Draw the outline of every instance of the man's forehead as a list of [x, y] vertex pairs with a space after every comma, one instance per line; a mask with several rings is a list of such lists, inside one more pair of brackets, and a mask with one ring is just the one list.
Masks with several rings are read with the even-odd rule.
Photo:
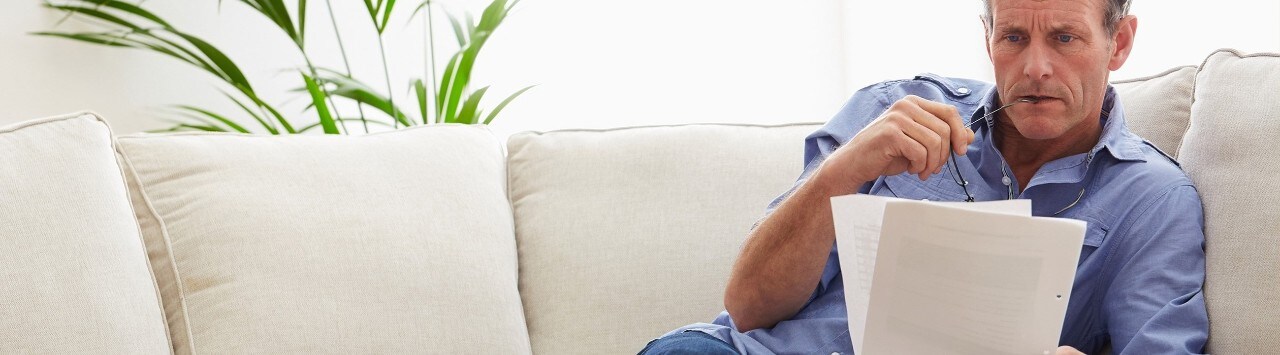
[[1023, 27], [1025, 21], [1029, 19], [1025, 14], [1033, 14], [1041, 19], [1051, 20], [1054, 27], [1088, 27], [1096, 21], [1100, 24], [1107, 0], [991, 0], [991, 6], [992, 18], [994, 27]]
[[1051, 10], [1064, 12], [1077, 13], [1082, 15], [1101, 14], [1105, 9], [1109, 0], [991, 0], [991, 9], [994, 14], [1002, 11], [1017, 10]]

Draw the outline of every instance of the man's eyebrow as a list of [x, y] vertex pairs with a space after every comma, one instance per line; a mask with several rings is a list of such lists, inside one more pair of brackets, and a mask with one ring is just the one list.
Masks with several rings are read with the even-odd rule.
[[1004, 22], [998, 22], [993, 26], [993, 30], [1004, 33], [1024, 33], [1028, 32], [1025, 28], [1020, 25], [1016, 24], [1012, 24]]
[[[1072, 22], [1063, 22], [1051, 25], [1051, 29], [1053, 33], [1081, 33], [1086, 32], [1087, 26], [1080, 26], [1079, 24]], [[995, 23], [994, 30], [1003, 33], [1029, 33], [1030, 31], [1020, 24], [1016, 24], [1004, 22], [1003, 21]]]
[[1080, 26], [1072, 22], [1067, 22], [1063, 23], [1054, 24], [1052, 28], [1055, 33], [1060, 33], [1064, 32], [1071, 33], [1078, 33], [1087, 32], [1087, 27]]

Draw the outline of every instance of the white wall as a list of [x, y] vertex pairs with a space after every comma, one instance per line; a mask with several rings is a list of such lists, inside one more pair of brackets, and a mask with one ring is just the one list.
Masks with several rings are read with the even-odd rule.
[[[708, 122], [771, 123], [826, 120], [853, 90], [880, 80], [909, 77], [924, 70], [946, 75], [990, 79], [990, 67], [982, 48], [981, 1], [917, 0], [888, 1], [810, 0], [784, 2], [753, 0], [658, 0], [639, 2], [577, 0], [523, 0], [482, 53], [475, 78], [492, 86], [490, 98], [499, 98], [525, 85], [540, 85], [508, 107], [493, 126], [501, 134], [519, 131]], [[51, 29], [61, 16], [40, 6], [37, 0], [0, 1], [0, 124], [88, 108], [105, 115], [119, 133], [167, 127], [161, 110], [171, 104], [193, 104], [233, 114], [236, 109], [218, 94], [213, 77], [156, 54], [29, 36], [27, 32]], [[1137, 0], [1132, 11], [1140, 17], [1138, 43], [1128, 64], [1112, 76], [1116, 79], [1152, 74], [1177, 65], [1197, 64], [1213, 49], [1230, 46], [1248, 52], [1280, 52], [1280, 2], [1260, 0], [1221, 0], [1209, 6], [1199, 1]], [[216, 1], [149, 0], [145, 4], [185, 30], [217, 44], [242, 65], [262, 96], [299, 120], [312, 120], [313, 114], [300, 112], [307, 99], [284, 92], [300, 84], [295, 69], [303, 62], [292, 45], [269, 24], [236, 1], [225, 1], [220, 11]], [[380, 90], [385, 90], [377, 47], [360, 1], [332, 0], [356, 74]], [[395, 94], [403, 102], [408, 101], [407, 78], [422, 73], [422, 26], [403, 17], [413, 2], [403, 2], [400, 15], [388, 29], [387, 44]], [[314, 60], [325, 67], [342, 67], [322, 1], [311, 1], [309, 43]], [[452, 9], [479, 12], [486, 0], [439, 0]], [[442, 15], [437, 20], [438, 51], [450, 51], [451, 34]], [[56, 28], [63, 30], [86, 29], [85, 25], [70, 20]]]
[[839, 0], [772, 1], [750, 0], [698, 0], [609, 1], [589, 0], [523, 0], [504, 32], [486, 49], [482, 80], [507, 84], [499, 92], [509, 92], [526, 83], [540, 83], [506, 113], [498, 129], [550, 129], [572, 127], [605, 127], [702, 122], [777, 123], [801, 121], [825, 121], [842, 103], [850, 88], [844, 85], [842, 53], [839, 46], [841, 20]]

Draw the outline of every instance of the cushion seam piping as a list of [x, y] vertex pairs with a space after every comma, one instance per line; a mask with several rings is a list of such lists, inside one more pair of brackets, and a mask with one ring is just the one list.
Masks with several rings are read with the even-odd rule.
[[125, 153], [125, 148], [121, 146], [121, 155], [124, 159], [130, 173], [137, 178], [140, 197], [144, 202], [149, 213], [155, 218], [160, 229], [170, 263], [170, 268], [174, 275], [175, 282], [178, 289], [178, 301], [181, 308], [182, 316], [182, 320], [186, 328], [187, 344], [188, 351], [195, 353], [194, 341], [187, 304], [185, 298], [186, 294], [181, 275], [178, 269], [167, 227], [163, 219], [156, 210], [151, 200], [146, 192], [146, 189], [130, 158]]
[[[87, 116], [93, 117], [93, 119], [102, 123], [107, 127], [110, 133], [110, 127], [108, 123], [98, 115], [89, 111], [80, 111], [72, 113], [58, 116], [45, 117], [15, 124], [10, 126], [0, 127], [0, 134], [7, 134], [16, 132], [28, 128], [41, 125], [54, 123], [83, 118]], [[111, 140], [114, 141], [114, 135]]]
[[[164, 307], [163, 295], [159, 287], [155, 273], [147, 253], [146, 243], [140, 224], [135, 217], [132, 218], [138, 234], [137, 237], [143, 252], [143, 258], [146, 263], [148, 275], [152, 282], [153, 290], [156, 296], [157, 305], [161, 314], [164, 319], [165, 334], [170, 354], [175, 353], [172, 347], [173, 339]], [[123, 151], [121, 150], [109, 125], [102, 117], [92, 113], [83, 113], [86, 115], [103, 124], [106, 128], [113, 153], [118, 153], [123, 157]], [[125, 198], [129, 199], [128, 184], [127, 178], [125, 175], [125, 165], [118, 159], [113, 159], [118, 170], [121, 173], [119, 182], [122, 183], [125, 189]], [[137, 214], [131, 202], [127, 204], [131, 215]]]

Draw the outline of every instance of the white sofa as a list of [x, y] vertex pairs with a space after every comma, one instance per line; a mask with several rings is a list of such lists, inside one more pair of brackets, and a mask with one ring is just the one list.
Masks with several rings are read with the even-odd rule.
[[[776, 126], [696, 125], [516, 134], [504, 145], [483, 127], [441, 125], [357, 137], [307, 136], [276, 137], [202, 133], [113, 136], [101, 118], [85, 113], [37, 120], [0, 129], [0, 305], [0, 345], [5, 351], [48, 353], [420, 353], [572, 354], [635, 353], [651, 338], [684, 324], [710, 320], [722, 307], [722, 290], [738, 247], [771, 198], [786, 190], [800, 171], [802, 140], [818, 123]], [[1227, 50], [1211, 54], [1202, 65], [1176, 68], [1152, 77], [1116, 82], [1132, 128], [1176, 158], [1195, 181], [1205, 203], [1208, 265], [1205, 293], [1212, 323], [1211, 351], [1223, 353], [1270, 353], [1280, 349], [1280, 161], [1280, 54], [1243, 55]]]

